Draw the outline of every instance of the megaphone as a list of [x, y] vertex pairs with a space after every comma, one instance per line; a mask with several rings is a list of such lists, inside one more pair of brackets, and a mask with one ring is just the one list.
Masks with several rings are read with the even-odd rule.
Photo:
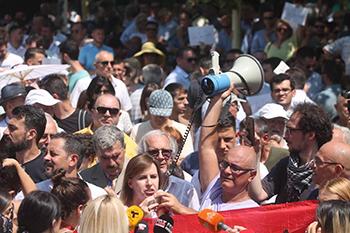
[[256, 58], [252, 56], [247, 54], [243, 54], [238, 57], [235, 61], [233, 67], [229, 71], [219, 74], [209, 75], [204, 77], [201, 83], [201, 87], [204, 93], [209, 96], [213, 96], [229, 89], [231, 82], [234, 82], [235, 88], [239, 91], [244, 95], [249, 96], [253, 95], [259, 92], [263, 86], [264, 80], [264, 73], [262, 67], [260, 63]]

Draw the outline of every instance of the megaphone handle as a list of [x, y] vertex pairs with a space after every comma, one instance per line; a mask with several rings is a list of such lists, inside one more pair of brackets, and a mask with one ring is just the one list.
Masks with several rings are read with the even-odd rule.
[[247, 95], [251, 95], [251, 94], [248, 84], [244, 78], [239, 73], [232, 70], [229, 70], [231, 71], [227, 71], [233, 73], [239, 77], [242, 83], [245, 87], [245, 88], [243, 89], [247, 91]]

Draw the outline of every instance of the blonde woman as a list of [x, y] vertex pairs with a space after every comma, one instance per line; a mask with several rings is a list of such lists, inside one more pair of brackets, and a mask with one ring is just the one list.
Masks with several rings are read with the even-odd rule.
[[339, 177], [326, 182], [324, 186], [320, 189], [319, 196], [319, 201], [335, 200], [350, 201], [350, 182], [347, 178]]
[[97, 198], [89, 202], [85, 208], [81, 217], [79, 233], [129, 233], [128, 223], [128, 219], [126, 213], [125, 207], [117, 197], [110, 195], [106, 195]]

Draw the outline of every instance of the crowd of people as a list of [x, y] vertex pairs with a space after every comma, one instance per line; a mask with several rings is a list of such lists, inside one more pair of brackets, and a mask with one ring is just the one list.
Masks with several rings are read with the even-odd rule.
[[[323, 232], [350, 232], [350, 62], [348, 50], [350, 43], [350, 4], [346, 1], [292, 1], [308, 10], [306, 25], [294, 25], [281, 17], [284, 1], [242, 1], [240, 7], [240, 30], [232, 30], [232, 8], [219, 6], [214, 3], [183, 4], [177, 3], [170, 7], [160, 1], [141, 0], [124, 6], [115, 6], [112, 1], [99, 1], [91, 5], [91, 14], [85, 19], [76, 14], [70, 14], [68, 25], [60, 25], [60, 17], [49, 10], [53, 3], [42, 3], [39, 12], [31, 18], [21, 11], [3, 16], [0, 22], [0, 81], [2, 114], [0, 118], [0, 232], [38, 233], [51, 232], [108, 233], [129, 231], [126, 209], [138, 205], [146, 218], [157, 218], [164, 215], [193, 214], [207, 208], [217, 211], [241, 209], [273, 204], [309, 200], [320, 200], [314, 221], [305, 231], [310, 233]], [[201, 85], [202, 78], [213, 73], [211, 50], [219, 51], [221, 72], [229, 71], [242, 54], [250, 54], [260, 62], [264, 73], [262, 88], [256, 95], [246, 96], [233, 84], [225, 91], [210, 97], [204, 95]], [[54, 73], [35, 79], [1, 80], [1, 72], [21, 66], [28, 66], [57, 63], [70, 65], [66, 72]], [[213, 25], [216, 42], [211, 45], [190, 46], [188, 27]], [[233, 36], [241, 30], [241, 48], [233, 48]], [[252, 232], [242, 226], [233, 226], [228, 232]]]

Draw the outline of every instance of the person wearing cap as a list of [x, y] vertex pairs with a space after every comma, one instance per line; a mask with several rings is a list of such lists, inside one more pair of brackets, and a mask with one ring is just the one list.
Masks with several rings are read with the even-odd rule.
[[163, 52], [157, 48], [153, 42], [147, 41], [149, 42], [144, 43], [142, 46], [140, 51], [134, 54], [134, 57], [138, 58], [143, 66], [150, 64], [156, 64], [161, 65], [165, 62], [164, 61], [165, 56]]
[[165, 80], [164, 87], [171, 83], [179, 83], [185, 87], [188, 90], [191, 83], [190, 74], [194, 71], [197, 66], [197, 57], [193, 49], [189, 47], [184, 47], [186, 48], [182, 48], [177, 52], [176, 59], [176, 64], [177, 64], [174, 70], [167, 76]]
[[1, 94], [0, 103], [3, 108], [4, 108], [5, 112], [5, 114], [1, 116], [0, 127], [0, 139], [2, 138], [3, 134], [3, 133], [7, 127], [7, 124], [10, 118], [12, 118], [12, 111], [15, 107], [24, 105], [25, 97], [27, 93], [24, 87], [21, 83], [12, 83], [7, 85], [1, 89]]
[[332, 125], [329, 118], [323, 109], [318, 106], [308, 103], [298, 104], [286, 125], [285, 138], [289, 149], [290, 155], [282, 159], [273, 167], [268, 175], [261, 181], [259, 168], [256, 176], [249, 186], [249, 193], [252, 198], [258, 202], [261, 202], [277, 194], [276, 203], [294, 202], [302, 200], [308, 196], [312, 190], [309, 189], [312, 180], [313, 172], [312, 162], [320, 147], [332, 139]]
[[40, 108], [45, 112], [51, 115], [52, 117], [54, 114], [54, 109], [56, 105], [56, 104], [61, 102], [60, 100], [56, 99], [47, 91], [43, 89], [34, 89], [30, 91], [29, 92], [25, 99], [25, 105], [32, 105], [35, 107]]
[[[137, 124], [133, 128], [130, 135], [137, 144], [145, 134], [149, 131], [157, 129], [161, 129], [166, 126], [169, 126], [176, 129], [180, 132], [182, 136], [184, 135], [186, 130], [186, 126], [182, 124], [170, 119], [172, 113], [173, 107], [173, 99], [171, 95], [168, 91], [162, 90], [156, 90], [151, 93], [148, 101], [150, 120]], [[179, 162], [189, 154], [193, 152], [193, 144], [191, 134], [189, 134], [184, 145], [183, 149], [181, 153]]]

